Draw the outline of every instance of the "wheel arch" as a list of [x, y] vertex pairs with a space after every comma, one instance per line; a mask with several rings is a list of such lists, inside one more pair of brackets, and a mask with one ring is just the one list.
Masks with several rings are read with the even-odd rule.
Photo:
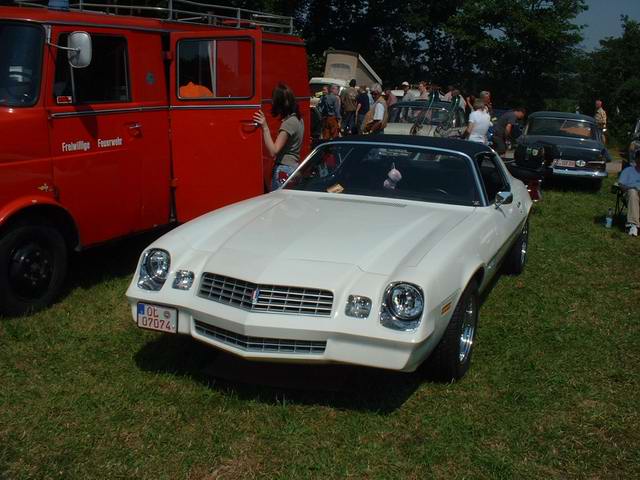
[[473, 281], [475, 281], [479, 289], [483, 284], [483, 282], [485, 278], [485, 273], [486, 273], [484, 265], [481, 265], [477, 267], [474, 273], [470, 276], [465, 286], [468, 285]]
[[22, 222], [29, 223], [36, 223], [44, 224], [56, 227], [62, 235], [70, 249], [79, 249], [81, 245], [79, 231], [75, 221], [70, 213], [63, 207], [51, 199], [46, 197], [41, 198], [30, 198], [17, 200], [0, 209], [0, 234], [13, 226]]

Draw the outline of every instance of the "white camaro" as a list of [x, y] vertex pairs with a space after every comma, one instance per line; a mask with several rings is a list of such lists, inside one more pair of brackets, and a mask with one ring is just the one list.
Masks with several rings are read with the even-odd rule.
[[316, 148], [280, 190], [229, 206], [194, 219], [156, 240], [143, 254], [127, 294], [138, 327], [191, 336], [212, 346], [252, 360], [299, 362], [339, 362], [412, 372], [425, 361], [433, 375], [448, 381], [461, 378], [469, 367], [478, 320], [479, 296], [502, 265], [507, 272], [520, 273], [527, 259], [528, 217], [532, 203], [525, 186], [510, 175], [498, 156], [486, 146], [465, 141], [436, 138], [383, 135], [339, 139]]

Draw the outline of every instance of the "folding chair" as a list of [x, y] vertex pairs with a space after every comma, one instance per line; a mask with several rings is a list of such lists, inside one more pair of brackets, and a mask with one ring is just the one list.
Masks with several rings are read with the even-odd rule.
[[620, 186], [618, 181], [611, 186], [611, 193], [616, 194], [616, 201], [614, 211], [614, 218], [620, 217], [623, 213], [625, 208], [627, 208], [627, 201], [625, 197], [623, 189]]

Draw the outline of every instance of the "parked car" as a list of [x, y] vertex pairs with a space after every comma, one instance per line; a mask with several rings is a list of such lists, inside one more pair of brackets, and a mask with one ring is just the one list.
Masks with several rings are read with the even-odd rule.
[[603, 141], [601, 134], [592, 117], [573, 113], [542, 111], [529, 116], [523, 135], [518, 140], [514, 156], [516, 165], [542, 174], [547, 177], [570, 177], [583, 179], [591, 183], [594, 188], [599, 189], [603, 179], [607, 177], [606, 162], [611, 159]]
[[428, 100], [417, 100], [396, 103], [389, 108], [389, 117], [387, 126], [384, 134], [396, 134], [454, 138], [463, 138], [467, 125], [464, 112], [461, 108], [453, 108], [452, 102], [432, 102]]
[[182, 334], [248, 359], [293, 362], [337, 362], [412, 372], [428, 358], [433, 373], [444, 380], [459, 379], [467, 372], [475, 341], [481, 295], [503, 264], [506, 271], [519, 274], [525, 266], [528, 248], [528, 217], [532, 203], [523, 183], [511, 176], [498, 156], [487, 146], [466, 141], [418, 136], [382, 135], [347, 137], [320, 145], [301, 165], [281, 189], [204, 215], [159, 238], [144, 251], [127, 293], [134, 321], [140, 327], [173, 334]]

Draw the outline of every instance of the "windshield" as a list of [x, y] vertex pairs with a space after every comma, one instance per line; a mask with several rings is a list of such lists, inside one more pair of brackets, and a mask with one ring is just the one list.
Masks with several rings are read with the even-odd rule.
[[38, 96], [42, 58], [43, 30], [39, 26], [35, 26], [16, 23], [1, 22], [0, 27], [0, 71], [0, 106], [9, 106], [13, 107], [30, 106], [36, 103]]
[[585, 121], [569, 119], [545, 118], [534, 118], [529, 121], [527, 135], [544, 135], [568, 137], [574, 138], [591, 139], [595, 138], [595, 133], [592, 125]]
[[445, 109], [439, 108], [430, 108], [419, 106], [401, 106], [395, 105], [390, 108], [389, 117], [389, 123], [401, 123], [416, 124], [414, 123], [437, 125], [446, 122], [449, 116], [449, 112]]
[[470, 160], [461, 154], [451, 153], [409, 146], [382, 145], [375, 143], [339, 143], [321, 146], [290, 178], [283, 188], [291, 190], [296, 190], [383, 197], [472, 206], [480, 205], [480, 198]]

